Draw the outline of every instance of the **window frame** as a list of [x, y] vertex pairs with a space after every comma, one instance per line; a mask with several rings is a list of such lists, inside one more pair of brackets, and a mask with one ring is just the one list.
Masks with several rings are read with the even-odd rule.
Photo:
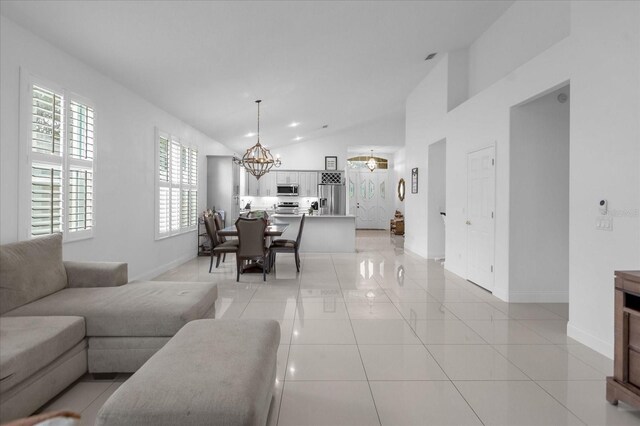
[[[98, 132], [99, 119], [96, 106], [94, 102], [70, 89], [42, 77], [33, 74], [21, 67], [20, 71], [19, 154], [21, 158], [18, 168], [19, 178], [18, 227], [18, 236], [20, 240], [27, 240], [38, 237], [32, 235], [32, 181], [31, 174], [34, 163], [38, 164], [59, 166], [62, 171], [61, 185], [62, 197], [61, 217], [62, 225], [60, 232], [63, 237], [63, 242], [70, 242], [93, 238], [97, 224], [97, 180], [96, 176]], [[34, 85], [62, 95], [63, 101], [63, 136], [61, 140], [61, 154], [59, 160], [50, 155], [36, 152], [32, 150], [33, 90]], [[91, 213], [92, 219], [91, 228], [78, 231], [69, 231], [70, 171], [72, 167], [76, 169], [90, 170], [92, 174], [92, 208]], [[70, 102], [75, 102], [91, 108], [93, 112], [93, 155], [91, 160], [71, 158], [69, 154], [70, 150], [70, 139], [68, 131], [70, 120]]]
[[[191, 232], [197, 231], [198, 223], [198, 202], [200, 197], [199, 178], [200, 169], [199, 160], [199, 150], [196, 145], [185, 143], [176, 135], [163, 131], [156, 126], [154, 140], [155, 168], [154, 166], [155, 182], [155, 240], [160, 240]], [[167, 232], [160, 232], [160, 218], [161, 214], [160, 203], [160, 194], [161, 188], [167, 188], [169, 205], [167, 222], [168, 226]], [[167, 151], [169, 156], [167, 160], [168, 174], [166, 182], [160, 180], [160, 142], [161, 138], [168, 141]], [[173, 180], [174, 175], [172, 168], [174, 162], [172, 158], [172, 146], [174, 142], [178, 144], [178, 159], [177, 184]], [[187, 226], [182, 226], [182, 201], [185, 190], [187, 194], [188, 211]], [[177, 203], [177, 229], [173, 228], [173, 190], [178, 190]], [[187, 184], [183, 183], [183, 174], [182, 153], [183, 149], [187, 149]], [[196, 176], [193, 183], [191, 183], [191, 163], [190, 153], [195, 151]], [[196, 195], [193, 224], [190, 215], [191, 193], [195, 191]]]

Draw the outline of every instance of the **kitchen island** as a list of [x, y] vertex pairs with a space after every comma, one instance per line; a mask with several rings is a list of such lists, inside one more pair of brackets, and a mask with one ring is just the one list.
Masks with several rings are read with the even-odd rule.
[[[306, 214], [305, 223], [302, 236], [300, 251], [310, 253], [350, 253], [355, 252], [355, 216], [351, 215], [310, 215]], [[297, 236], [298, 231], [302, 214], [274, 214], [269, 217], [274, 220], [274, 223], [288, 223], [289, 227], [280, 238], [295, 240]]]

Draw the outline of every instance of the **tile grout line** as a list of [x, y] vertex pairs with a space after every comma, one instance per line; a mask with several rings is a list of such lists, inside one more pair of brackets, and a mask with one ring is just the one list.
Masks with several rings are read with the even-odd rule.
[[[436, 363], [448, 380], [456, 390], [458, 393], [480, 422], [483, 426], [485, 424], [476, 411], [473, 407], [458, 388], [455, 383], [450, 377], [437, 359], [430, 351], [427, 346], [420, 338], [416, 332], [416, 335], [421, 342], [423, 347]], [[411, 327], [410, 323], [408, 327]], [[481, 336], [479, 337], [484, 340]]]
[[[280, 396], [280, 400], [278, 406], [278, 410], [277, 417], [275, 422], [275, 426], [279, 425], [279, 422], [286, 385], [286, 378], [292, 343], [292, 339], [293, 331], [295, 327], [295, 320], [297, 315], [298, 303], [300, 299], [300, 288], [301, 282], [299, 279], [298, 282], [296, 296], [296, 300], [294, 312], [294, 316], [291, 333], [289, 337], [288, 345], [287, 358], [284, 368], [284, 373], [282, 379], [282, 391]], [[296, 276], [299, 274], [301, 279], [304, 269], [304, 262], [301, 256], [300, 263], [300, 272], [297, 272]]]
[[[362, 367], [370, 394], [378, 420], [380, 426], [382, 426], [382, 424], [380, 416], [375, 399], [364, 363], [360, 350], [360, 349], [351, 318], [345, 299], [345, 310], [347, 315], [354, 339], [356, 348], [361, 362]], [[331, 258], [333, 267], [337, 276], [336, 266], [332, 256]], [[344, 294], [342, 291], [342, 286], [339, 281], [340, 290], [343, 295], [344, 300]]]

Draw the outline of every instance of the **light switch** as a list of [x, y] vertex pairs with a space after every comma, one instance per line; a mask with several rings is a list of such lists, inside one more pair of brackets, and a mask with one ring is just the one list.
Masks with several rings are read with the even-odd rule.
[[612, 217], [605, 216], [601, 216], [596, 218], [596, 229], [599, 230], [608, 231], [612, 231]]

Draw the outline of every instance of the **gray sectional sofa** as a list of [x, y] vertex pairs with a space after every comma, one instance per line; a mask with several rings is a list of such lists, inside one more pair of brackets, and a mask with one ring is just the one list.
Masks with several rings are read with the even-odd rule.
[[0, 422], [28, 415], [88, 371], [92, 373], [135, 372], [183, 326], [191, 320], [214, 317], [217, 286], [211, 283], [161, 282], [128, 282], [127, 265], [123, 263], [63, 262], [62, 257], [62, 235], [53, 235], [0, 246]]

